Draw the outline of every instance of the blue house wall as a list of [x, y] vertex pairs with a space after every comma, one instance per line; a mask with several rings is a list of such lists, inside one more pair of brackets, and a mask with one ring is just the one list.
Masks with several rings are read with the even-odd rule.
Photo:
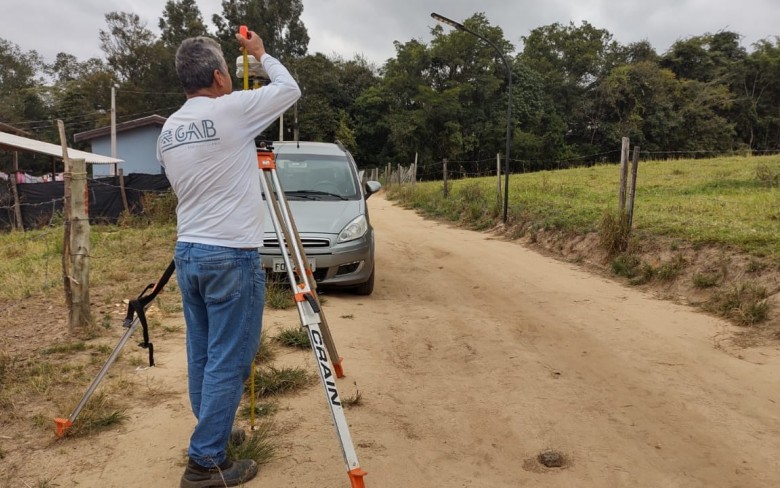
[[[118, 169], [122, 169], [125, 175], [133, 173], [158, 174], [163, 172], [156, 156], [156, 150], [157, 140], [161, 132], [161, 125], [149, 125], [117, 133], [116, 137], [117, 157], [125, 161], [119, 164]], [[91, 140], [92, 152], [99, 155], [111, 156], [111, 137], [109, 135], [95, 138]], [[111, 175], [113, 170], [112, 165], [104, 164], [92, 164], [92, 173], [95, 177]]]

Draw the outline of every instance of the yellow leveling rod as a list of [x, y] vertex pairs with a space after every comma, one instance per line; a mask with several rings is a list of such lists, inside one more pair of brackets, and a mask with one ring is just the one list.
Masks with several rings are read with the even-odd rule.
[[[256, 354], [253, 356], [250, 373], [250, 430], [254, 431], [256, 429], [255, 420], [255, 410], [256, 406], [255, 393], [255, 360]], [[246, 48], [242, 48], [243, 64], [243, 90], [249, 90], [248, 65], [248, 57]], [[248, 38], [249, 34], [246, 26], [242, 25], [240, 28], [240, 33], [244, 38]]]

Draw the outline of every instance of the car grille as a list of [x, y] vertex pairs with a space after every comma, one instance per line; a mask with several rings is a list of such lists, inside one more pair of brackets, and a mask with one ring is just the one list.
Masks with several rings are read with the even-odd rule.
[[[330, 246], [330, 242], [329, 239], [323, 238], [301, 238], [301, 242], [304, 248], [326, 248]], [[264, 239], [263, 243], [264, 247], [273, 248], [279, 248], [279, 243], [277, 238], [267, 238], [269, 239]]]

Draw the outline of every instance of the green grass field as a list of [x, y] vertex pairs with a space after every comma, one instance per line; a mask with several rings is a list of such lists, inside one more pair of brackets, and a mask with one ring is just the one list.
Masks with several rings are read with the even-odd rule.
[[[780, 262], [780, 156], [764, 156], [666, 161], [640, 161], [634, 210], [634, 234], [640, 236], [665, 236], [682, 239], [695, 244], [704, 243], [731, 246], [756, 256], [768, 257]], [[597, 231], [604, 212], [618, 210], [620, 173], [618, 165], [599, 165], [594, 167], [540, 172], [510, 176], [508, 224], [529, 224], [536, 228], [557, 229], [579, 233]], [[413, 191], [411, 185], [390, 187], [388, 198], [433, 217], [462, 222], [477, 229], [492, 227], [501, 221], [503, 209], [497, 198], [495, 177], [451, 180], [449, 197], [444, 199], [441, 181], [417, 184]]]

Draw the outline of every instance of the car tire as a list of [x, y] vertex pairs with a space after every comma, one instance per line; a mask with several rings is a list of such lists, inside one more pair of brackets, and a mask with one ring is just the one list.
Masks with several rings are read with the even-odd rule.
[[375, 271], [373, 268], [368, 280], [364, 283], [354, 288], [353, 292], [357, 295], [367, 296], [372, 294], [374, 287], [375, 275]]

